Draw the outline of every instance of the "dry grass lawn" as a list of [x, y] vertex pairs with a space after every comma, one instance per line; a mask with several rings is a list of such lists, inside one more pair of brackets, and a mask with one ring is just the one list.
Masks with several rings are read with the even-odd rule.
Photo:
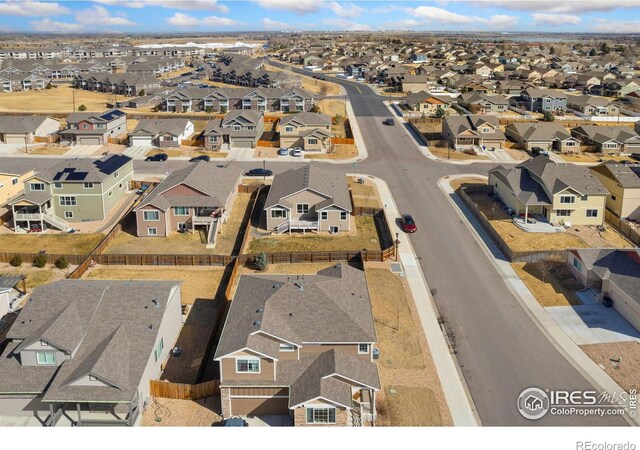
[[34, 155], [63, 155], [71, 149], [67, 147], [55, 145], [44, 145], [37, 147], [31, 147], [28, 149], [28, 153]]
[[448, 155], [450, 160], [488, 160], [489, 158], [485, 155], [471, 155], [463, 152], [455, 151], [449, 151], [445, 148], [439, 147], [431, 147], [430, 145], [429, 150], [433, 155], [443, 159], [447, 159]]
[[450, 184], [453, 190], [458, 190], [460, 187], [470, 185], [487, 185], [487, 179], [478, 177], [464, 177], [462, 178], [451, 179]]
[[216, 266], [212, 267], [202, 267], [198, 266], [188, 267], [126, 266], [103, 266], [97, 265], [86, 272], [83, 278], [92, 279], [104, 279], [127, 280], [131, 279], [146, 280], [170, 280], [183, 281], [181, 291], [183, 304], [193, 304], [196, 299], [214, 299], [224, 271], [223, 267]]
[[[72, 270], [72, 267], [66, 270], [57, 269], [54, 265], [48, 265], [44, 268], [37, 268], [27, 263], [23, 263], [23, 265], [19, 267], [13, 267], [8, 264], [0, 264], [0, 275], [15, 275], [22, 274], [26, 275], [27, 290], [30, 294], [33, 288], [59, 280], [64, 279], [67, 275], [67, 271]], [[16, 286], [21, 289], [22, 289], [21, 283]]]
[[604, 161], [612, 160], [617, 161], [627, 161], [631, 159], [628, 157], [611, 155], [599, 154], [595, 153], [583, 152], [584, 153], [572, 154], [558, 154], [561, 158], [568, 162], [598, 163]]
[[356, 145], [350, 144], [335, 144], [333, 150], [326, 153], [319, 153], [309, 152], [304, 154], [304, 158], [311, 159], [346, 159], [353, 158], [358, 156], [358, 150]]
[[627, 392], [633, 389], [637, 390], [640, 385], [640, 343], [636, 341], [584, 345], [580, 347], [590, 358], [604, 369], [607, 374]]
[[550, 263], [536, 262], [534, 263], [511, 263], [513, 268], [540, 304], [545, 307], [556, 306], [570, 306], [582, 304], [575, 292], [583, 288], [581, 284], [577, 282], [569, 272], [564, 263], [553, 263], [547, 268], [548, 272], [543, 276], [543, 266]]
[[370, 207], [377, 208], [381, 207], [381, 202], [379, 198], [377, 190], [374, 184], [365, 178], [365, 184], [359, 184], [351, 177], [348, 178], [348, 183], [351, 193], [353, 203], [355, 207]]
[[75, 104], [77, 109], [80, 105], [84, 105], [88, 111], [102, 111], [106, 109], [106, 104], [113, 101], [113, 95], [97, 92], [75, 89], [69, 86], [59, 86], [52, 89], [35, 91], [8, 92], [0, 95], [0, 111], [41, 111], [64, 112], [69, 113], [73, 112], [73, 93], [75, 90]]
[[218, 235], [216, 243], [216, 249], [222, 254], [231, 254], [237, 239], [244, 234], [245, 230], [250, 218], [249, 213], [253, 203], [251, 202], [252, 194], [248, 193], [239, 193], [236, 198], [227, 223], [222, 226], [222, 233]]
[[98, 244], [104, 236], [101, 234], [60, 233], [54, 234], [45, 233], [46, 234], [0, 234], [0, 248], [3, 252], [12, 253], [36, 253], [43, 249], [50, 254], [63, 254], [88, 255]]
[[322, 99], [317, 102], [317, 105], [321, 113], [327, 114], [332, 117], [339, 115], [345, 118], [347, 117], [346, 110], [346, 104], [344, 100], [340, 99]]
[[421, 426], [443, 426], [442, 418], [437, 403], [435, 396], [432, 390], [427, 388], [400, 386], [384, 386], [384, 400], [379, 402], [378, 407], [378, 414], [388, 420], [390, 426], [408, 426], [412, 427]]
[[146, 409], [143, 413], [141, 424], [144, 427], [208, 427], [215, 424], [220, 425], [222, 421], [220, 401], [220, 397], [211, 397], [194, 401], [169, 399], [152, 397]]

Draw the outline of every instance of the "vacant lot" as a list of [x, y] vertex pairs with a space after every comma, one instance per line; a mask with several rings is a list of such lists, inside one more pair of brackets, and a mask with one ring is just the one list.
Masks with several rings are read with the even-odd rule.
[[182, 281], [182, 304], [193, 304], [196, 299], [215, 299], [224, 271], [224, 267], [201, 267], [197, 266], [191, 267], [180, 266], [176, 267], [138, 266], [102, 266], [98, 265], [88, 270], [83, 277], [89, 279], [105, 279], [128, 280], [133, 278], [141, 280], [171, 280]]
[[513, 263], [512, 266], [518, 275], [541, 305], [545, 307], [554, 306], [563, 306], [578, 305], [582, 303], [575, 292], [583, 288], [581, 284], [575, 280], [566, 267], [564, 263], [558, 262], [536, 262], [534, 263]]
[[102, 111], [106, 109], [107, 102], [113, 102], [114, 95], [71, 88], [70, 86], [59, 86], [52, 89], [36, 91], [27, 91], [3, 93], [0, 97], [0, 111], [50, 111], [70, 113], [73, 112], [73, 92], [75, 92], [75, 100], [76, 110], [80, 105], [84, 105], [88, 111]]
[[304, 154], [304, 157], [308, 159], [344, 159], [353, 158], [358, 156], [358, 150], [356, 146], [352, 144], [335, 144], [333, 149], [325, 153], [319, 153], [309, 152]]
[[640, 343], [636, 341], [584, 345], [580, 347], [590, 358], [604, 369], [611, 378], [623, 388], [627, 392], [640, 386]]
[[220, 401], [220, 397], [211, 397], [197, 401], [169, 399], [152, 397], [142, 417], [141, 426], [180, 427], [208, 427], [216, 424], [220, 425], [222, 421]]
[[[334, 235], [324, 232], [319, 234], [314, 232], [308, 232], [304, 235], [300, 232], [294, 232], [290, 234], [274, 235], [262, 238], [255, 238], [247, 244], [246, 253], [273, 252], [294, 252], [317, 251], [353, 251], [365, 249], [370, 250], [380, 250], [380, 245], [373, 217], [354, 216], [357, 232], [341, 233]], [[353, 221], [351, 227], [353, 231]]]
[[54, 234], [45, 233], [43, 234], [0, 234], [0, 248], [2, 252], [11, 253], [37, 253], [42, 250], [52, 254], [68, 254], [87, 255], [94, 249], [104, 236], [101, 234], [60, 233]]
[[[293, 79], [300, 79], [302, 83], [302, 88], [314, 94], [322, 94], [332, 96], [341, 95], [341, 90], [339, 85], [326, 81], [315, 79], [311, 76], [305, 76], [291, 72], [291, 71], [270, 65], [266, 65], [266, 69], [270, 71], [279, 72], [283, 71], [289, 73]], [[325, 76], [319, 74], [317, 76]], [[296, 67], [293, 64], [292, 67]]]
[[56, 145], [44, 145], [36, 147], [31, 147], [28, 149], [28, 153], [34, 155], [62, 155], [69, 151], [69, 147], [67, 147]]
[[[48, 265], [44, 268], [37, 268], [28, 263], [23, 263], [23, 265], [19, 267], [13, 267], [8, 264], [0, 264], [0, 275], [26, 275], [27, 290], [30, 294], [33, 288], [65, 278], [67, 274], [67, 272], [72, 270], [71, 266], [66, 270], [61, 270], [52, 265]], [[21, 282], [15, 287], [22, 289]]]
[[484, 155], [473, 155], [458, 151], [449, 151], [448, 149], [441, 147], [436, 147], [428, 146], [429, 150], [433, 155], [438, 157], [442, 159], [459, 160], [486, 160], [489, 158]]
[[317, 105], [321, 113], [334, 117], [338, 115], [346, 119], [346, 104], [344, 100], [340, 99], [322, 99], [317, 102]]

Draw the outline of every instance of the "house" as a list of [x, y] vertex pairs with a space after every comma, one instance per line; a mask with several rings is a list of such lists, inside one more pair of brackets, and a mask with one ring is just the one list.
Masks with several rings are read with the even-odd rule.
[[44, 116], [0, 116], [0, 141], [5, 144], [19, 144], [23, 145], [34, 142], [35, 137], [43, 137], [52, 135], [58, 132], [60, 128], [60, 121]]
[[0, 167], [0, 206], [4, 205], [11, 199], [21, 194], [24, 190], [24, 184], [25, 180], [30, 179], [35, 173], [35, 164], [30, 161], [15, 160], [3, 162], [2, 167]]
[[462, 115], [460, 116], [449, 116], [445, 117], [442, 123], [442, 138], [450, 143], [453, 148], [461, 148], [477, 146], [501, 149], [503, 147], [505, 136], [500, 128], [500, 124], [498, 118], [494, 116], [484, 115]]
[[332, 121], [330, 116], [325, 114], [308, 112], [301, 112], [296, 114], [285, 116], [281, 119], [280, 126], [280, 146], [283, 148], [290, 148], [299, 147], [307, 151], [313, 151], [326, 152], [331, 146], [331, 141], [332, 133], [331, 129]]
[[219, 166], [201, 161], [171, 172], [134, 210], [136, 221], [136, 235], [140, 237], [165, 237], [175, 232], [195, 232], [197, 227], [202, 227], [207, 234], [207, 246], [211, 247], [215, 246], [216, 235], [221, 232], [223, 223], [227, 221], [238, 191], [238, 186], [241, 182], [242, 170], [232, 165]]
[[80, 145], [102, 145], [108, 143], [108, 138], [116, 138], [126, 133], [126, 114], [119, 110], [115, 109], [100, 113], [73, 113], [68, 116], [66, 120], [67, 125], [65, 130], [58, 132], [62, 140], [71, 142]]
[[508, 125], [505, 129], [505, 135], [513, 142], [519, 143], [522, 149], [530, 151], [535, 147], [550, 151], [552, 150], [562, 152], [577, 152], [579, 149], [580, 141], [572, 136], [561, 124], [545, 122], [525, 123], [516, 122]]
[[567, 97], [567, 107], [588, 116], [616, 116], [620, 114], [620, 108], [619, 104], [612, 102], [606, 98], [587, 95], [572, 95]]
[[14, 229], [18, 232], [35, 229], [44, 230], [48, 227], [54, 227], [66, 232], [71, 229], [69, 222], [98, 221], [104, 220], [115, 205], [128, 193], [133, 170], [132, 159], [124, 155], [108, 155], [96, 160], [87, 159], [64, 160], [39, 172], [24, 182], [24, 193], [8, 202], [12, 208]]
[[[0, 320], [8, 313], [14, 310], [15, 302], [20, 302], [26, 292], [26, 275], [22, 274], [6, 274], [4, 275], [0, 275]], [[20, 289], [15, 286], [20, 285]]]
[[640, 90], [640, 84], [637, 80], [623, 79], [617, 79], [613, 80], [609, 79], [610, 80], [603, 80], [602, 84], [598, 86], [595, 86], [591, 89], [593, 93], [609, 97], [624, 97], [633, 92]]
[[640, 221], [640, 164], [623, 164], [609, 161], [590, 168], [593, 175], [596, 176], [609, 192], [606, 203], [607, 209], [620, 218], [636, 221]]
[[220, 365], [220, 385], [223, 417], [227, 418], [237, 415], [290, 415], [295, 426], [358, 426], [365, 422], [372, 422], [376, 417], [376, 393], [381, 387], [373, 355], [376, 336], [366, 278], [363, 271], [340, 262], [320, 271], [315, 275], [241, 275], [215, 354], [215, 359]]
[[433, 116], [440, 109], [445, 112], [450, 108], [451, 102], [450, 98], [436, 96], [426, 92], [427, 91], [421, 91], [408, 94], [401, 103], [409, 109], [426, 115]]
[[572, 275], [586, 287], [595, 291], [599, 300], [608, 299], [612, 301], [614, 309], [628, 322], [639, 331], [640, 329], [640, 249], [612, 249], [586, 248], [584, 249], [573, 249], [568, 252], [567, 265]]
[[238, 148], [255, 148], [264, 131], [264, 114], [255, 110], [248, 110], [241, 109], [229, 112], [222, 118], [212, 120], [208, 122], [203, 133], [206, 148], [221, 151], [227, 151]]
[[566, 111], [567, 107], [567, 98], [566, 94], [560, 92], [544, 89], [528, 88], [522, 91], [521, 96], [522, 104], [530, 111], [542, 113], [547, 112]]
[[306, 165], [300, 168], [289, 170], [275, 175], [264, 206], [266, 218], [266, 229], [280, 233], [293, 230], [304, 230], [327, 231], [331, 233], [337, 233], [351, 230], [350, 215], [352, 208], [348, 186], [344, 176], [327, 171], [316, 166]]
[[548, 157], [541, 155], [513, 167], [507, 168], [501, 165], [489, 170], [489, 184], [502, 201], [518, 215], [539, 215], [552, 224], [570, 223], [574, 225], [603, 225], [605, 204], [608, 192], [599, 180], [585, 167], [572, 164], [560, 164], [552, 162]]
[[150, 394], [149, 381], [158, 378], [182, 327], [180, 281], [156, 281], [75, 280], [67, 279], [36, 287], [7, 334], [8, 343], [0, 357], [0, 414], [33, 417], [46, 426], [61, 424], [78, 426], [117, 425], [134, 426]]
[[178, 147], [182, 141], [190, 137], [194, 132], [194, 124], [190, 120], [184, 119], [140, 119], [135, 128], [129, 135], [129, 146], [135, 145], [165, 147]]
[[458, 102], [460, 105], [474, 114], [500, 114], [506, 112], [509, 106], [509, 102], [507, 98], [501, 95], [490, 95], [477, 91], [471, 91], [461, 94], [458, 98]]
[[571, 134], [578, 139], [580, 139], [583, 145], [588, 145], [593, 146], [596, 152], [609, 154], [632, 153], [640, 151], [640, 136], [631, 127], [623, 126], [609, 126], [583, 125], [572, 130]]

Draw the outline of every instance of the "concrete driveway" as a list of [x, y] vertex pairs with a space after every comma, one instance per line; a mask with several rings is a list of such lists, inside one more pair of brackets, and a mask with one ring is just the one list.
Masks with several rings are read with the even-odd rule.
[[154, 146], [139, 145], [135, 145], [127, 148], [123, 153], [123, 154], [132, 158], [133, 159], [144, 159], [146, 155], [150, 150], [154, 149]]
[[291, 417], [287, 415], [266, 415], [262, 416], [241, 416], [247, 423], [249, 427], [268, 427], [289, 426], [293, 426], [293, 423]]
[[640, 342], [640, 333], [630, 324], [613, 308], [605, 308], [601, 303], [584, 305], [552, 307], [545, 308], [553, 318], [577, 345], [595, 344], [636, 340]]
[[99, 152], [103, 146], [101, 145], [76, 145], [71, 147], [65, 154], [65, 156], [91, 156]]

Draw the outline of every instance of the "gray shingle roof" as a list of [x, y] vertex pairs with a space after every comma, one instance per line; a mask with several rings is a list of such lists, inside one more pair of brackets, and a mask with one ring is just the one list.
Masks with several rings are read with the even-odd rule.
[[540, 155], [516, 166], [516, 168], [522, 168], [529, 172], [533, 179], [541, 184], [548, 196], [552, 196], [568, 187], [583, 195], [605, 195], [609, 193], [606, 189], [595, 176], [591, 174], [588, 168], [567, 163], [561, 164], [555, 163], [545, 156]]
[[47, 118], [46, 116], [0, 116], [0, 133], [21, 134], [34, 133], [42, 124]]
[[135, 136], [156, 136], [161, 133], [168, 133], [177, 136], [183, 133], [189, 122], [187, 119], [141, 119], [137, 124], [134, 130], [129, 134]]
[[602, 164], [597, 167], [606, 169], [614, 180], [615, 179], [623, 188], [640, 188], [640, 164], [622, 164], [611, 161]]
[[291, 115], [284, 116], [281, 121], [281, 126], [282, 126], [292, 121], [298, 122], [305, 126], [326, 126], [331, 125], [331, 117], [328, 115], [320, 113], [306, 112], [300, 112], [295, 114]]
[[[504, 133], [501, 131], [499, 121], [496, 116], [484, 115], [462, 115], [458, 116], [451, 116], [445, 117], [445, 121], [456, 137], [457, 136], [466, 131], [472, 131], [483, 138], [504, 139], [505, 137]], [[477, 128], [486, 123], [490, 125], [494, 128], [494, 133], [483, 133]]]
[[507, 135], [511, 132], [526, 141], [531, 141], [535, 142], [540, 141], [548, 141], [559, 140], [563, 141], [572, 137], [560, 123], [535, 123], [513, 123], [507, 126], [505, 131]]
[[87, 158], [64, 160], [39, 172], [36, 177], [48, 182], [60, 181], [71, 182], [69, 181], [84, 182], [101, 182], [121, 168], [132, 161], [130, 157], [123, 155], [111, 154], [95, 160]]

